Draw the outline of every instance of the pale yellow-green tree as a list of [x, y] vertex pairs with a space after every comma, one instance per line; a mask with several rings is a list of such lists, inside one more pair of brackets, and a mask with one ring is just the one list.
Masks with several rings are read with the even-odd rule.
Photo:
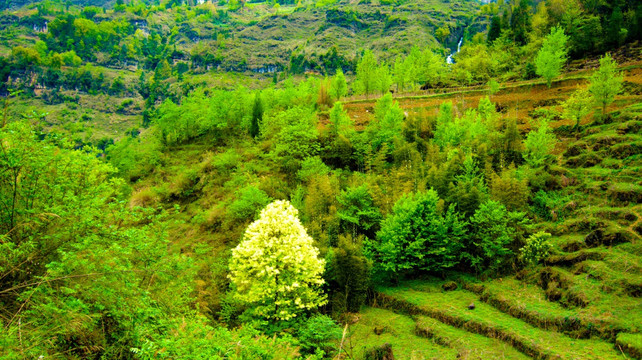
[[587, 88], [577, 89], [562, 105], [563, 107], [563, 116], [568, 119], [575, 121], [575, 127], [576, 131], [579, 130], [580, 121], [591, 112], [593, 103], [593, 97]]
[[320, 289], [324, 282], [322, 276], [325, 264], [324, 260], [319, 258], [319, 252], [298, 218], [298, 212], [288, 201], [280, 200], [273, 202], [261, 211], [259, 219], [250, 224], [246, 230], [242, 241], [232, 252], [229, 277], [235, 288], [237, 298], [251, 305], [255, 316], [275, 321], [291, 319], [308, 310], [316, 308], [326, 303], [326, 297]]

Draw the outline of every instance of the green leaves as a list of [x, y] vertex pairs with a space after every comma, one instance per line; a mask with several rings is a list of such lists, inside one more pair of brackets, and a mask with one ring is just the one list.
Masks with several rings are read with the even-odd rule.
[[543, 119], [536, 130], [531, 130], [528, 134], [524, 142], [525, 148], [525, 152], [524, 156], [529, 166], [536, 168], [544, 165], [550, 158], [550, 154], [554, 148], [557, 141], [557, 139], [549, 126], [547, 121]]
[[444, 212], [443, 205], [434, 189], [427, 192], [405, 195], [396, 202], [392, 213], [382, 222], [381, 231], [377, 233], [378, 240], [367, 243], [366, 253], [375, 261], [375, 270], [392, 275], [405, 275], [419, 270], [436, 272], [445, 270], [454, 266], [459, 263], [459, 252], [463, 246], [462, 240], [465, 233], [466, 222], [463, 221], [452, 205]]
[[496, 272], [503, 268], [511, 258], [513, 254], [511, 246], [521, 235], [520, 231], [529, 223], [523, 212], [509, 212], [501, 203], [491, 200], [481, 205], [470, 220], [471, 224], [471, 234], [468, 239], [466, 251], [464, 255], [475, 270], [479, 272], [485, 271]]
[[527, 238], [525, 246], [520, 249], [520, 259], [528, 265], [535, 265], [548, 257], [553, 248], [552, 244], [550, 242], [551, 234], [541, 231], [534, 234]]
[[341, 68], [338, 68], [336, 74], [332, 79], [330, 91], [330, 94], [335, 100], [340, 101], [343, 96], [347, 94], [347, 84], [344, 73]]
[[366, 184], [357, 187], [349, 188], [341, 193], [336, 199], [340, 205], [337, 215], [341, 221], [341, 225], [344, 231], [349, 231], [354, 238], [358, 234], [363, 235], [374, 235], [373, 230], [377, 228], [381, 217], [379, 209], [374, 205], [372, 197]]
[[180, 106], [167, 99], [158, 109], [158, 115], [155, 121], [161, 140], [168, 145], [174, 145], [211, 132], [216, 140], [222, 139], [223, 135], [231, 133], [234, 129], [239, 130], [246, 117], [249, 121], [251, 105], [249, 105], [250, 97], [243, 89], [234, 92], [222, 91], [215, 91], [206, 96], [203, 89], [201, 89], [184, 98]]
[[[0, 290], [4, 296], [3, 319], [21, 319], [24, 345], [39, 354], [68, 352], [74, 356], [113, 357], [124, 348], [139, 345], [147, 334], [162, 330], [155, 326], [157, 318], [173, 316], [187, 310], [193, 273], [190, 262], [179, 254], [167, 254], [167, 232], [163, 222], [163, 212], [152, 209], [130, 208], [118, 192], [123, 180], [111, 177], [115, 169], [100, 161], [91, 149], [75, 150], [64, 141], [38, 140], [25, 122], [13, 122], [0, 130], [0, 163], [5, 170], [0, 175], [0, 199], [2, 203], [2, 240], [0, 262], [0, 275], [4, 280]], [[9, 331], [0, 337], [12, 336], [16, 321], [3, 324]], [[159, 305], [170, 296], [173, 302]]]
[[355, 84], [358, 89], [367, 96], [373, 92], [377, 87], [377, 61], [374, 55], [371, 50], [366, 50], [362, 58], [357, 65], [356, 74]]
[[397, 101], [393, 101], [392, 94], [388, 93], [378, 100], [375, 106], [374, 113], [374, 120], [368, 124], [365, 133], [371, 146], [372, 152], [378, 152], [385, 144], [388, 154], [392, 153], [395, 148], [395, 141], [402, 139], [402, 126], [404, 119], [404, 114]]
[[617, 69], [617, 64], [608, 53], [607, 54], [600, 59], [600, 68], [591, 77], [591, 81], [588, 89], [595, 99], [602, 107], [602, 114], [605, 114], [607, 106], [614, 101], [614, 97], [622, 90], [623, 75]]
[[566, 118], [575, 121], [575, 129], [579, 130], [580, 121], [584, 118], [591, 112], [594, 99], [587, 88], [582, 88], [575, 91], [562, 105], [564, 110], [563, 115]]
[[547, 85], [550, 88], [553, 79], [560, 75], [562, 67], [566, 62], [568, 50], [566, 44], [569, 38], [564, 34], [564, 30], [560, 27], [553, 27], [550, 33], [544, 41], [542, 47], [538, 53], [535, 61], [536, 69], [536, 73], [546, 79]]

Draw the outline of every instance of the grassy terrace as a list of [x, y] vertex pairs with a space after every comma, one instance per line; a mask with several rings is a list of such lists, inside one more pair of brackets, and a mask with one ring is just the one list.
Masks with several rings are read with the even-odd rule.
[[[623, 355], [614, 348], [613, 344], [600, 339], [579, 339], [568, 336], [555, 331], [546, 330], [534, 326], [525, 321], [507, 314], [488, 304], [482, 302], [477, 294], [466, 290], [456, 290], [444, 293], [435, 283], [413, 282], [404, 284], [398, 287], [381, 289], [380, 306], [392, 308], [399, 310], [403, 308], [408, 313], [423, 315], [448, 325], [493, 339], [499, 339], [525, 354], [535, 358], [580, 359], [625, 359]], [[475, 304], [475, 310], [468, 309], [469, 304]]]
[[350, 327], [350, 337], [346, 347], [348, 354], [358, 359], [363, 358], [368, 350], [382, 344], [389, 343], [392, 347], [395, 358], [404, 359], [454, 359], [458, 356], [456, 350], [440, 344], [436, 341], [425, 338], [417, 334], [415, 321], [407, 316], [383, 309], [373, 308], [365, 308], [359, 315], [359, 321], [354, 325]]

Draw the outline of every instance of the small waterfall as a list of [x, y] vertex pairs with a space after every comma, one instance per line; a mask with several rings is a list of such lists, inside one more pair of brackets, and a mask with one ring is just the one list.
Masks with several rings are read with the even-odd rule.
[[459, 41], [458, 43], [456, 52], [452, 53], [446, 58], [447, 64], [453, 64], [454, 62], [452, 58], [456, 54], [460, 51], [462, 43], [463, 43], [463, 36], [462, 36]]

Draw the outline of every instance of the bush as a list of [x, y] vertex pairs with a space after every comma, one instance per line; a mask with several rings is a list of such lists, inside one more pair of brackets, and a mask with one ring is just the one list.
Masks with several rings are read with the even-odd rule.
[[551, 233], [539, 232], [526, 239], [526, 245], [520, 249], [520, 260], [527, 265], [535, 265], [548, 257], [552, 249], [552, 244], [550, 243]]
[[341, 338], [342, 334], [342, 330], [331, 318], [326, 315], [315, 315], [307, 320], [298, 332], [298, 336], [303, 352], [308, 353], [319, 353], [319, 350], [327, 354], [334, 350], [336, 347], [335, 341]]
[[228, 209], [229, 215], [234, 219], [239, 221], [252, 220], [254, 219], [257, 212], [268, 204], [272, 200], [264, 191], [253, 186], [249, 186], [237, 191], [236, 195], [237, 199], [231, 203]]
[[568, 196], [563, 196], [556, 192], [547, 192], [540, 190], [535, 195], [532, 200], [533, 204], [530, 209], [540, 217], [548, 221], [555, 221], [555, 222], [563, 220], [568, 214], [569, 210], [566, 206], [572, 197]]

